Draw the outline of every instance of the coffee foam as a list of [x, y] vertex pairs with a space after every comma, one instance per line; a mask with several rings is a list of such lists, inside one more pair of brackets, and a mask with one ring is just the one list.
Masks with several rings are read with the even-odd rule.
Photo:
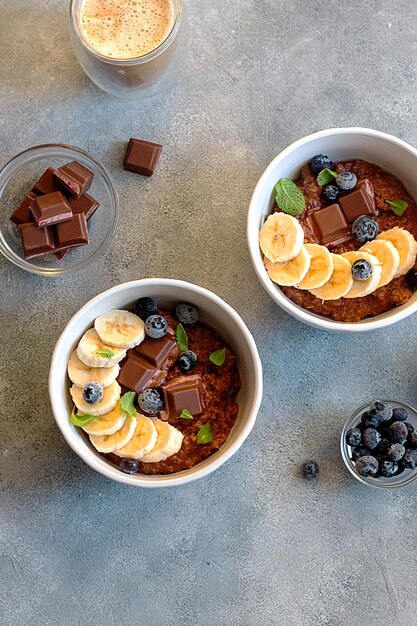
[[173, 9], [171, 0], [84, 0], [80, 12], [80, 25], [84, 37], [97, 52], [105, 56], [117, 59], [128, 59], [142, 56], [154, 50], [166, 39], [173, 25]]

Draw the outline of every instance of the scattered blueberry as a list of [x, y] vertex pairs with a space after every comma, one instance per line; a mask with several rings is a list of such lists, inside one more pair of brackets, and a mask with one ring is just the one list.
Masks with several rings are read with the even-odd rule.
[[168, 323], [166, 319], [160, 315], [153, 314], [146, 319], [145, 324], [145, 331], [148, 336], [154, 339], [158, 339], [163, 337], [166, 335], [168, 328]]
[[378, 472], [379, 466], [378, 462], [376, 458], [372, 456], [360, 456], [356, 462], [355, 466], [356, 470], [360, 476], [366, 477], [375, 476]]
[[182, 372], [187, 373], [193, 370], [197, 362], [197, 356], [191, 349], [186, 351], [182, 352], [178, 360], [178, 366]]
[[365, 428], [362, 434], [362, 444], [366, 447], [372, 450], [377, 447], [381, 440], [381, 435], [376, 429], [372, 428]]
[[375, 429], [379, 427], [381, 422], [381, 420], [379, 416], [378, 415], [374, 415], [371, 411], [367, 411], [362, 414], [361, 418], [362, 424], [366, 427], [375, 428]]
[[352, 190], [357, 184], [357, 179], [356, 175], [352, 172], [347, 171], [339, 173], [336, 179], [336, 183], [339, 188], [344, 191]]
[[397, 421], [390, 425], [388, 433], [389, 438], [392, 443], [398, 443], [402, 444], [406, 441], [408, 434], [408, 430], [403, 422]]
[[326, 168], [331, 169], [333, 168], [333, 163], [327, 155], [320, 154], [313, 157], [310, 163], [310, 167], [312, 171], [316, 176], [319, 172]]
[[152, 315], [157, 314], [157, 304], [152, 298], [148, 297], [141, 297], [136, 303], [135, 308], [135, 312], [138, 317], [145, 321], [148, 317]]
[[404, 422], [408, 419], [408, 415], [407, 411], [403, 408], [399, 407], [393, 409], [393, 414], [392, 416], [395, 421], [400, 421]]
[[405, 452], [405, 448], [402, 444], [398, 443], [393, 443], [388, 450], [387, 455], [390, 460], [395, 461], [399, 461], [404, 456]]
[[371, 452], [366, 448], [362, 446], [358, 446], [352, 450], [352, 460], [355, 461], [359, 458], [363, 456], [370, 456]]
[[379, 232], [379, 228], [377, 222], [371, 218], [367, 216], [360, 216], [352, 223], [352, 235], [361, 243], [365, 243], [374, 240]]
[[368, 280], [371, 276], [373, 271], [372, 265], [368, 261], [364, 259], [359, 259], [353, 263], [352, 268], [352, 274], [355, 280], [364, 281]]
[[164, 404], [162, 396], [160, 392], [156, 389], [146, 389], [139, 393], [138, 398], [138, 405], [143, 411], [147, 413], [154, 414], [159, 413], [162, 409]]
[[413, 469], [413, 470], [417, 468], [417, 450], [409, 449], [407, 449], [403, 458], [401, 462], [403, 466], [409, 469]]
[[412, 432], [408, 434], [407, 443], [408, 446], [415, 449], [417, 448], [417, 432], [415, 431]]
[[125, 473], [129, 474], [133, 474], [136, 473], [139, 467], [139, 463], [137, 460], [133, 459], [122, 458], [119, 466], [121, 470]]
[[347, 432], [346, 437], [346, 441], [348, 445], [355, 447], [360, 445], [361, 441], [362, 435], [361, 431], [357, 428], [352, 428]]
[[382, 476], [388, 478], [395, 476], [398, 472], [399, 467], [397, 462], [396, 462], [392, 460], [384, 460], [379, 463], [379, 471], [381, 475]]
[[391, 419], [393, 415], [393, 411], [390, 405], [384, 402], [376, 401], [371, 409], [372, 414], [379, 417], [381, 421], [386, 421]]
[[302, 476], [308, 480], [310, 480], [316, 477], [319, 473], [319, 468], [318, 463], [314, 460], [309, 460], [305, 462], [304, 462], [302, 466]]
[[82, 396], [85, 401], [89, 404], [96, 404], [102, 399], [103, 395], [103, 386], [96, 382], [91, 382], [84, 387], [82, 391]]
[[186, 303], [180, 303], [176, 308], [176, 314], [179, 320], [182, 324], [186, 324], [191, 325], [196, 323], [199, 319], [199, 313], [196, 307], [190, 304]]
[[325, 186], [324, 186], [322, 190], [321, 197], [324, 201], [329, 203], [330, 204], [336, 202], [337, 202], [338, 198], [339, 198], [340, 192], [337, 186], [335, 185], [329, 184]]

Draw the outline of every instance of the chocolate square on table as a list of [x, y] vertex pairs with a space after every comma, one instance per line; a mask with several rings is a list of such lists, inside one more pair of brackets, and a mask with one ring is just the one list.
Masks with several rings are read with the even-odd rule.
[[202, 380], [200, 375], [191, 375], [189, 376], [182, 376], [169, 382], [162, 386], [162, 390], [164, 399], [164, 407], [160, 414], [161, 419], [167, 421], [175, 421], [179, 419], [182, 411], [186, 409], [195, 417], [202, 415], [205, 410], [203, 399], [203, 387]]
[[38, 228], [36, 224], [34, 222], [30, 223], [22, 224], [19, 226], [23, 249], [25, 258], [28, 259], [33, 257], [47, 254], [55, 251], [55, 247], [51, 231], [49, 228]]
[[47, 169], [37, 182], [35, 183], [34, 188], [38, 193], [44, 195], [59, 191], [63, 192], [63, 188], [55, 177], [54, 174], [54, 170], [52, 167], [48, 167]]
[[71, 194], [78, 198], [86, 192], [90, 188], [93, 181], [94, 175], [90, 170], [77, 161], [72, 161], [54, 171], [54, 175], [61, 185], [70, 191]]
[[88, 194], [85, 194], [78, 198], [72, 197], [67, 198], [70, 205], [74, 214], [83, 213], [88, 221], [98, 208], [100, 206], [99, 202], [92, 197]]
[[21, 204], [12, 214], [8, 219], [17, 225], [22, 224], [29, 223], [33, 221], [33, 216], [30, 207], [33, 202], [37, 197], [37, 196], [32, 190], [24, 199]]
[[121, 386], [139, 393], [148, 386], [149, 383], [155, 373], [155, 368], [139, 357], [130, 351], [125, 361], [121, 364], [121, 368], [117, 380]]
[[373, 190], [370, 182], [366, 179], [357, 185], [355, 189], [339, 197], [339, 203], [348, 222], [353, 222], [358, 217], [362, 215], [375, 216], [377, 212]]
[[56, 247], [58, 252], [66, 249], [89, 244], [89, 239], [85, 215], [81, 213], [73, 216], [70, 220], [60, 223], [55, 226], [55, 235]]
[[148, 177], [152, 176], [156, 167], [162, 149], [162, 145], [133, 138], [131, 138], [129, 142], [124, 160], [124, 169]]
[[312, 229], [317, 238], [322, 245], [336, 245], [348, 240], [352, 237], [350, 228], [338, 203], [315, 210], [311, 211], [308, 215], [308, 219]]
[[35, 199], [30, 206], [31, 211], [36, 223], [39, 228], [49, 226], [70, 220], [73, 216], [72, 209], [61, 192], [55, 192], [40, 196]]

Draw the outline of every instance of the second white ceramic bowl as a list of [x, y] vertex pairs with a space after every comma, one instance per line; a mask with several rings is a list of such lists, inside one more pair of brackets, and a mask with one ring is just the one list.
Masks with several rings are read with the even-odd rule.
[[247, 227], [248, 246], [254, 267], [262, 286], [278, 305], [300, 321], [324, 330], [344, 332], [357, 332], [373, 330], [393, 324], [409, 316], [417, 310], [417, 293], [404, 305], [374, 317], [353, 323], [339, 322], [327, 317], [314, 314], [292, 302], [275, 283], [270, 280], [264, 267], [258, 239], [259, 231], [274, 205], [274, 186], [278, 180], [285, 177], [295, 179], [299, 174], [301, 167], [319, 153], [326, 154], [334, 161], [361, 159], [377, 164], [400, 179], [414, 199], [417, 199], [417, 150], [405, 142], [391, 135], [370, 129], [355, 127], [329, 129], [307, 136], [290, 145], [273, 160], [262, 175], [254, 191], [249, 208]]
[[[144, 279], [122, 284], [100, 294], [91, 300], [74, 315], [65, 328], [55, 347], [52, 358], [49, 380], [49, 393], [54, 416], [58, 426], [70, 447], [91, 467], [108, 478], [137, 487], [158, 487], [177, 486], [207, 475], [224, 463], [238, 450], [253, 428], [262, 398], [262, 367], [254, 339], [241, 318], [234, 309], [213, 293], [201, 287], [182, 281], [167, 279]], [[110, 463], [93, 448], [79, 430], [68, 421], [73, 406], [69, 393], [70, 384], [67, 375], [67, 364], [70, 356], [85, 331], [92, 326], [96, 317], [105, 312], [115, 309], [132, 308], [137, 299], [146, 296], [154, 298], [161, 307], [172, 308], [180, 302], [188, 302], [198, 307], [202, 321], [217, 329], [236, 354], [242, 387], [238, 395], [239, 413], [237, 420], [227, 440], [220, 450], [193, 468], [169, 475], [128, 475]]]

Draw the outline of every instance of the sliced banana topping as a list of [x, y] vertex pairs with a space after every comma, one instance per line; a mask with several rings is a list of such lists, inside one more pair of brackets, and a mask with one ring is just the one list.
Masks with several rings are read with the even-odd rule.
[[390, 241], [382, 239], [378, 240], [377, 239], [367, 243], [360, 248], [361, 251], [364, 251], [376, 257], [382, 266], [382, 274], [378, 288], [388, 284], [396, 277], [400, 264], [400, 256], [398, 251]]
[[101, 416], [113, 410], [116, 406], [120, 398], [121, 393], [121, 389], [116, 380], [109, 386], [103, 389], [103, 396], [101, 400], [93, 404], [87, 403], [82, 396], [82, 389], [73, 385], [70, 390], [71, 396], [76, 407], [80, 413], [93, 415], [96, 416]]
[[139, 460], [153, 449], [157, 441], [158, 434], [153, 422], [151, 419], [138, 413], [136, 414], [137, 424], [134, 434], [127, 445], [115, 451], [115, 454], [123, 458], [129, 458]]
[[288, 261], [296, 257], [300, 254], [304, 239], [304, 232], [302, 226], [296, 218], [290, 215], [280, 212], [276, 212], [268, 217], [259, 233], [259, 241], [261, 249], [265, 257], [270, 261], [274, 263], [280, 263]]
[[268, 258], [264, 259], [265, 266], [269, 276], [275, 283], [284, 286], [292, 286], [296, 285], [302, 281], [309, 270], [311, 257], [305, 246], [302, 246], [301, 250], [297, 256], [289, 261], [272, 263]]
[[78, 357], [76, 350], [75, 349], [69, 360], [68, 367], [68, 375], [72, 383], [81, 388], [91, 382], [99, 382], [104, 388], [112, 384], [119, 374], [120, 368], [118, 364], [111, 367], [92, 368], [81, 361]]
[[112, 435], [123, 427], [125, 421], [127, 416], [122, 410], [120, 406], [120, 402], [118, 402], [115, 408], [102, 416], [95, 419], [87, 425], [83, 427], [83, 430], [90, 435], [104, 436], [105, 435]]
[[97, 317], [94, 324], [95, 329], [102, 342], [108, 345], [125, 350], [133, 348], [140, 344], [145, 339], [145, 326], [143, 320], [136, 315], [126, 310], [112, 310]]
[[77, 356], [81, 361], [90, 367], [99, 368], [108, 368], [114, 366], [124, 358], [126, 354], [125, 350], [111, 346], [102, 342], [95, 329], [88, 329], [81, 339], [77, 348]]
[[157, 419], [153, 420], [158, 436], [157, 440], [153, 450], [141, 458], [141, 463], [153, 463], [163, 461], [175, 454], [181, 449], [183, 438], [183, 434], [177, 429], [172, 426], [168, 423]]
[[381, 279], [382, 273], [382, 266], [378, 259], [374, 256], [362, 250], [350, 251], [342, 254], [341, 256], [347, 260], [348, 260], [351, 266], [357, 261], [364, 259], [372, 266], [372, 273], [369, 279], [365, 280], [354, 280], [351, 288], [348, 293], [343, 297], [348, 298], [354, 298], [363, 297], [372, 293], [377, 289]]
[[136, 417], [128, 416], [125, 421], [121, 429], [120, 429], [113, 434], [102, 436], [90, 435], [90, 440], [92, 444], [99, 452], [107, 454], [112, 453], [121, 448], [127, 445], [130, 440], [133, 436], [135, 432], [137, 420]]
[[337, 254], [330, 253], [333, 261], [333, 271], [330, 278], [322, 287], [312, 290], [311, 293], [318, 298], [322, 300], [337, 300], [345, 296], [349, 292], [353, 285], [353, 280], [351, 268], [351, 264], [348, 260]]
[[334, 265], [332, 255], [326, 247], [316, 244], [304, 244], [311, 258], [309, 270], [303, 280], [294, 286], [300, 289], [310, 290], [319, 288], [328, 282], [333, 272]]
[[415, 264], [417, 255], [417, 243], [413, 235], [409, 231], [396, 227], [378, 235], [376, 240], [387, 240], [391, 242], [398, 251], [400, 258], [400, 264], [395, 278], [406, 274]]

